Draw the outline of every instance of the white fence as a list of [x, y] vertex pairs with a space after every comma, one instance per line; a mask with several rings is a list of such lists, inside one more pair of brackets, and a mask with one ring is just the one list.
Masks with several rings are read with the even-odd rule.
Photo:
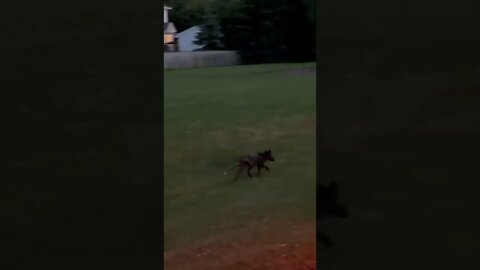
[[164, 69], [172, 69], [193, 68], [236, 65], [240, 64], [240, 59], [237, 52], [233, 51], [196, 51], [194, 52], [168, 52], [164, 53]]

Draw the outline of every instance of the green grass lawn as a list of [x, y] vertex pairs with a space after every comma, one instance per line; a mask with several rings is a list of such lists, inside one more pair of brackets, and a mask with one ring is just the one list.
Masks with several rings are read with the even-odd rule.
[[[304, 74], [301, 70], [314, 68], [314, 64], [275, 64], [168, 71], [165, 72], [164, 105], [165, 120], [164, 157], [165, 166], [164, 199], [164, 248], [168, 251], [204, 240], [219, 234], [251, 225], [260, 220], [280, 218], [297, 222], [315, 222], [315, 126], [315, 73]], [[232, 181], [233, 173], [226, 176], [222, 173], [242, 155], [271, 148], [276, 161], [270, 164], [271, 171], [258, 178], [248, 179], [245, 175], [236, 182]]]

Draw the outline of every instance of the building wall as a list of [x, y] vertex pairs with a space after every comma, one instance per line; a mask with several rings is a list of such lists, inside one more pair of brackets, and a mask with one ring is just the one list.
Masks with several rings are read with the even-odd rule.
[[221, 66], [225, 66], [240, 65], [240, 60], [239, 55], [234, 51], [197, 51], [195, 52], [174, 52], [164, 53], [164, 69], [172, 69], [193, 68], [210, 67]]
[[168, 11], [168, 10], [164, 8], [164, 23], [167, 22], [169, 22]]

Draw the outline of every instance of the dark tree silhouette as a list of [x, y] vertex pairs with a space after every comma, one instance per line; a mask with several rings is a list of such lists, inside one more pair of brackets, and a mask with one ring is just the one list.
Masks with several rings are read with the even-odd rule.
[[194, 42], [197, 45], [203, 46], [202, 50], [216, 50], [224, 48], [221, 38], [222, 39], [223, 35], [221, 29], [220, 21], [218, 20], [217, 16], [209, 6], [205, 10], [204, 21], [201, 25], [201, 31], [197, 34], [196, 39]]

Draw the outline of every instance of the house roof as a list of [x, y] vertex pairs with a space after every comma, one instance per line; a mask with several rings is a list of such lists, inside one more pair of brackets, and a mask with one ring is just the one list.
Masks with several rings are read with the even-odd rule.
[[195, 26], [191, 27], [183, 31], [178, 33], [177, 36], [180, 37], [185, 35], [189, 35], [194, 34], [194, 36], [197, 32], [201, 31], [201, 30], [200, 26]]
[[177, 31], [173, 23], [171, 22], [164, 22], [164, 33], [176, 33]]

